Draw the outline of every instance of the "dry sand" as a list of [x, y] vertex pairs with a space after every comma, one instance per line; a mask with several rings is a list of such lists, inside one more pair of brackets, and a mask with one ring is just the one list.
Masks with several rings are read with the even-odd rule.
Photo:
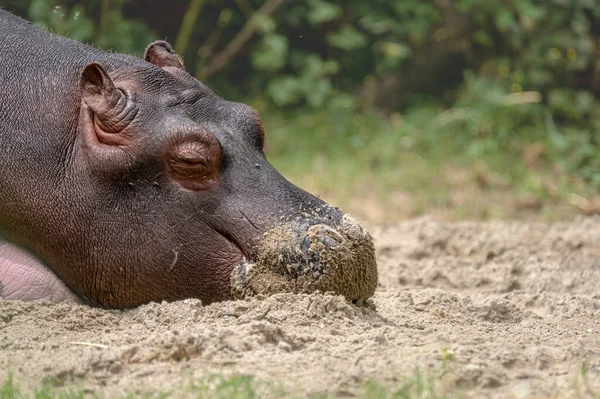
[[209, 373], [253, 375], [259, 385], [301, 395], [328, 392], [345, 398], [360, 394], [365, 380], [374, 379], [386, 386], [398, 388], [416, 367], [435, 381], [439, 393], [458, 393], [464, 398], [494, 397], [598, 397], [600, 393], [600, 216], [549, 225], [512, 222], [469, 223], [444, 223], [425, 218], [372, 229], [378, 257], [380, 282], [371, 307], [357, 307], [336, 296], [279, 294], [268, 298], [233, 301], [203, 307], [197, 300], [147, 305], [130, 311], [108, 311], [76, 305], [0, 301], [0, 382], [6, 379], [9, 365], [22, 386], [38, 386], [42, 381], [94, 390], [110, 398], [126, 392], [174, 391]]

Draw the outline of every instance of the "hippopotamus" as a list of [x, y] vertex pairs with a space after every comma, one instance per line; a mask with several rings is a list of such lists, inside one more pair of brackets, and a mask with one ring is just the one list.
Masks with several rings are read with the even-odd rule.
[[185, 70], [182, 60], [167, 41], [152, 42], [142, 58], [109, 52], [49, 33], [6, 11], [0, 10], [0, 271], [0, 299], [68, 301], [109, 308], [129, 308], [150, 302], [198, 298], [204, 303], [280, 292], [332, 292], [360, 302], [372, 296], [377, 285], [377, 271], [371, 235], [360, 222], [289, 182], [270, 165], [265, 156], [265, 133], [258, 113], [248, 105], [223, 100]]

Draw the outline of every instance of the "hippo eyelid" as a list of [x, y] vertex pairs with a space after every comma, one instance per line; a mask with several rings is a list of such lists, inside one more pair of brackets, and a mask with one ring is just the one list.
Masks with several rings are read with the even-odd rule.
[[189, 126], [178, 131], [167, 144], [165, 159], [169, 170], [173, 179], [186, 189], [197, 191], [208, 189], [217, 183], [223, 160], [223, 155], [221, 143], [213, 133], [199, 126]]
[[[193, 145], [193, 143], [197, 143], [201, 145], [210, 146], [218, 143], [220, 145], [219, 141], [214, 133], [203, 126], [195, 123], [187, 124], [187, 123], [179, 126], [174, 130], [168, 139], [167, 144], [171, 147], [178, 147], [184, 145]], [[179, 120], [175, 119], [171, 120], [167, 122], [175, 125], [179, 123]]]
[[181, 152], [173, 156], [174, 160], [178, 162], [192, 166], [202, 166], [208, 168], [211, 163], [210, 156], [204, 156], [199, 154], [185, 153]]

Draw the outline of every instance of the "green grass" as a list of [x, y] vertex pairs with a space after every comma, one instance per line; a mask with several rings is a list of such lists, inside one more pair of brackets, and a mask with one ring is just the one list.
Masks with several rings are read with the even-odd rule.
[[35, 388], [27, 392], [20, 386], [15, 381], [10, 371], [7, 380], [0, 384], [0, 399], [30, 399], [28, 398], [37, 399], [81, 399], [92, 396], [91, 394], [86, 396], [84, 391], [71, 389], [58, 390], [49, 384], [44, 384], [39, 388]]
[[[211, 374], [179, 388], [172, 392], [150, 392], [143, 394], [128, 393], [122, 397], [126, 399], [136, 399], [140, 398], [155, 399], [203, 398], [218, 399], [293, 398], [307, 397], [304, 391], [288, 392], [280, 385], [257, 382], [252, 376]], [[442, 352], [443, 368], [434, 374], [425, 374], [416, 366], [412, 374], [399, 379], [393, 386], [381, 383], [373, 379], [366, 381], [361, 388], [350, 390], [360, 399], [427, 399], [460, 398], [462, 394], [459, 388], [451, 385], [441, 390], [445, 377], [453, 373], [454, 352], [445, 348]], [[14, 381], [13, 377], [9, 374], [8, 379], [0, 384], [0, 399], [54, 399], [109, 398], [99, 393], [83, 389], [59, 388], [46, 384], [38, 389], [25, 390]], [[588, 367], [584, 362], [575, 377], [572, 386], [561, 394], [576, 398], [592, 397], [600, 398], [599, 393], [589, 386]], [[324, 393], [308, 396], [313, 399], [333, 399], [340, 396], [333, 393]]]
[[423, 376], [419, 368], [415, 368], [413, 375], [402, 382], [400, 388], [396, 389], [391, 389], [384, 386], [375, 381], [370, 381], [365, 384], [364, 392], [360, 398], [369, 399], [401, 399], [422, 398], [439, 399], [448, 397], [437, 392], [436, 387], [436, 379], [431, 377]]
[[364, 212], [362, 216], [377, 222], [393, 221], [423, 214], [441, 213], [453, 219], [482, 219], [518, 217], [525, 212], [544, 219], [558, 219], [571, 216], [579, 211], [568, 202], [573, 193], [583, 196], [591, 195], [596, 189], [565, 167], [561, 154], [554, 152], [543, 118], [539, 117], [540, 109], [533, 107], [530, 111], [488, 107], [443, 110], [432, 107], [424, 107], [388, 117], [367, 113], [356, 114], [346, 110], [310, 111], [289, 115], [267, 111], [261, 112], [267, 133], [267, 157], [279, 171], [296, 184], [351, 212]]
[[188, 396], [191, 393], [194, 397], [201, 398], [228, 399], [253, 399], [258, 397], [255, 387], [254, 379], [249, 376], [241, 376], [237, 375], [226, 377], [222, 375], [215, 374], [206, 377], [198, 381], [192, 381], [187, 389]]
[[[128, 394], [122, 397], [127, 399], [148, 398], [159, 399], [182, 398], [240, 399], [252, 399], [264, 397], [282, 397], [289, 398], [304, 397], [304, 394], [295, 394], [287, 392], [281, 388], [270, 386], [266, 386], [257, 382], [250, 376], [242, 376], [238, 375], [228, 376], [213, 374], [192, 382], [188, 385], [174, 392], [167, 393]], [[383, 399], [392, 398], [397, 399], [426, 398], [433, 399], [447, 397], [438, 395], [435, 388], [436, 378], [423, 376], [419, 369], [415, 368], [413, 375], [402, 380], [399, 388], [391, 389], [373, 380], [367, 381], [357, 395], [361, 399]], [[104, 396], [94, 392], [72, 389], [60, 389], [47, 384], [38, 389], [27, 391], [22, 389], [14, 380], [10, 374], [8, 379], [0, 385], [0, 399], [58, 399], [103, 398]], [[315, 399], [333, 399], [336, 395], [330, 394], [311, 396]]]

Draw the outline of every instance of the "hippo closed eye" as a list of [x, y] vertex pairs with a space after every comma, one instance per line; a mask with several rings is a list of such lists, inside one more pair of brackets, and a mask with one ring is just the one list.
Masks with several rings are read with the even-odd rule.
[[287, 291], [297, 292], [332, 291], [357, 301], [372, 296], [378, 281], [372, 239], [362, 224], [285, 180], [267, 161], [264, 152], [265, 135], [258, 114], [247, 105], [222, 100], [187, 72], [169, 44], [161, 41], [150, 44], [143, 59], [126, 55], [109, 53], [48, 33], [0, 9], [0, 149], [0, 297], [11, 299], [75, 299], [95, 305], [118, 308], [131, 307], [151, 301], [199, 298], [206, 303], [251, 295]]

